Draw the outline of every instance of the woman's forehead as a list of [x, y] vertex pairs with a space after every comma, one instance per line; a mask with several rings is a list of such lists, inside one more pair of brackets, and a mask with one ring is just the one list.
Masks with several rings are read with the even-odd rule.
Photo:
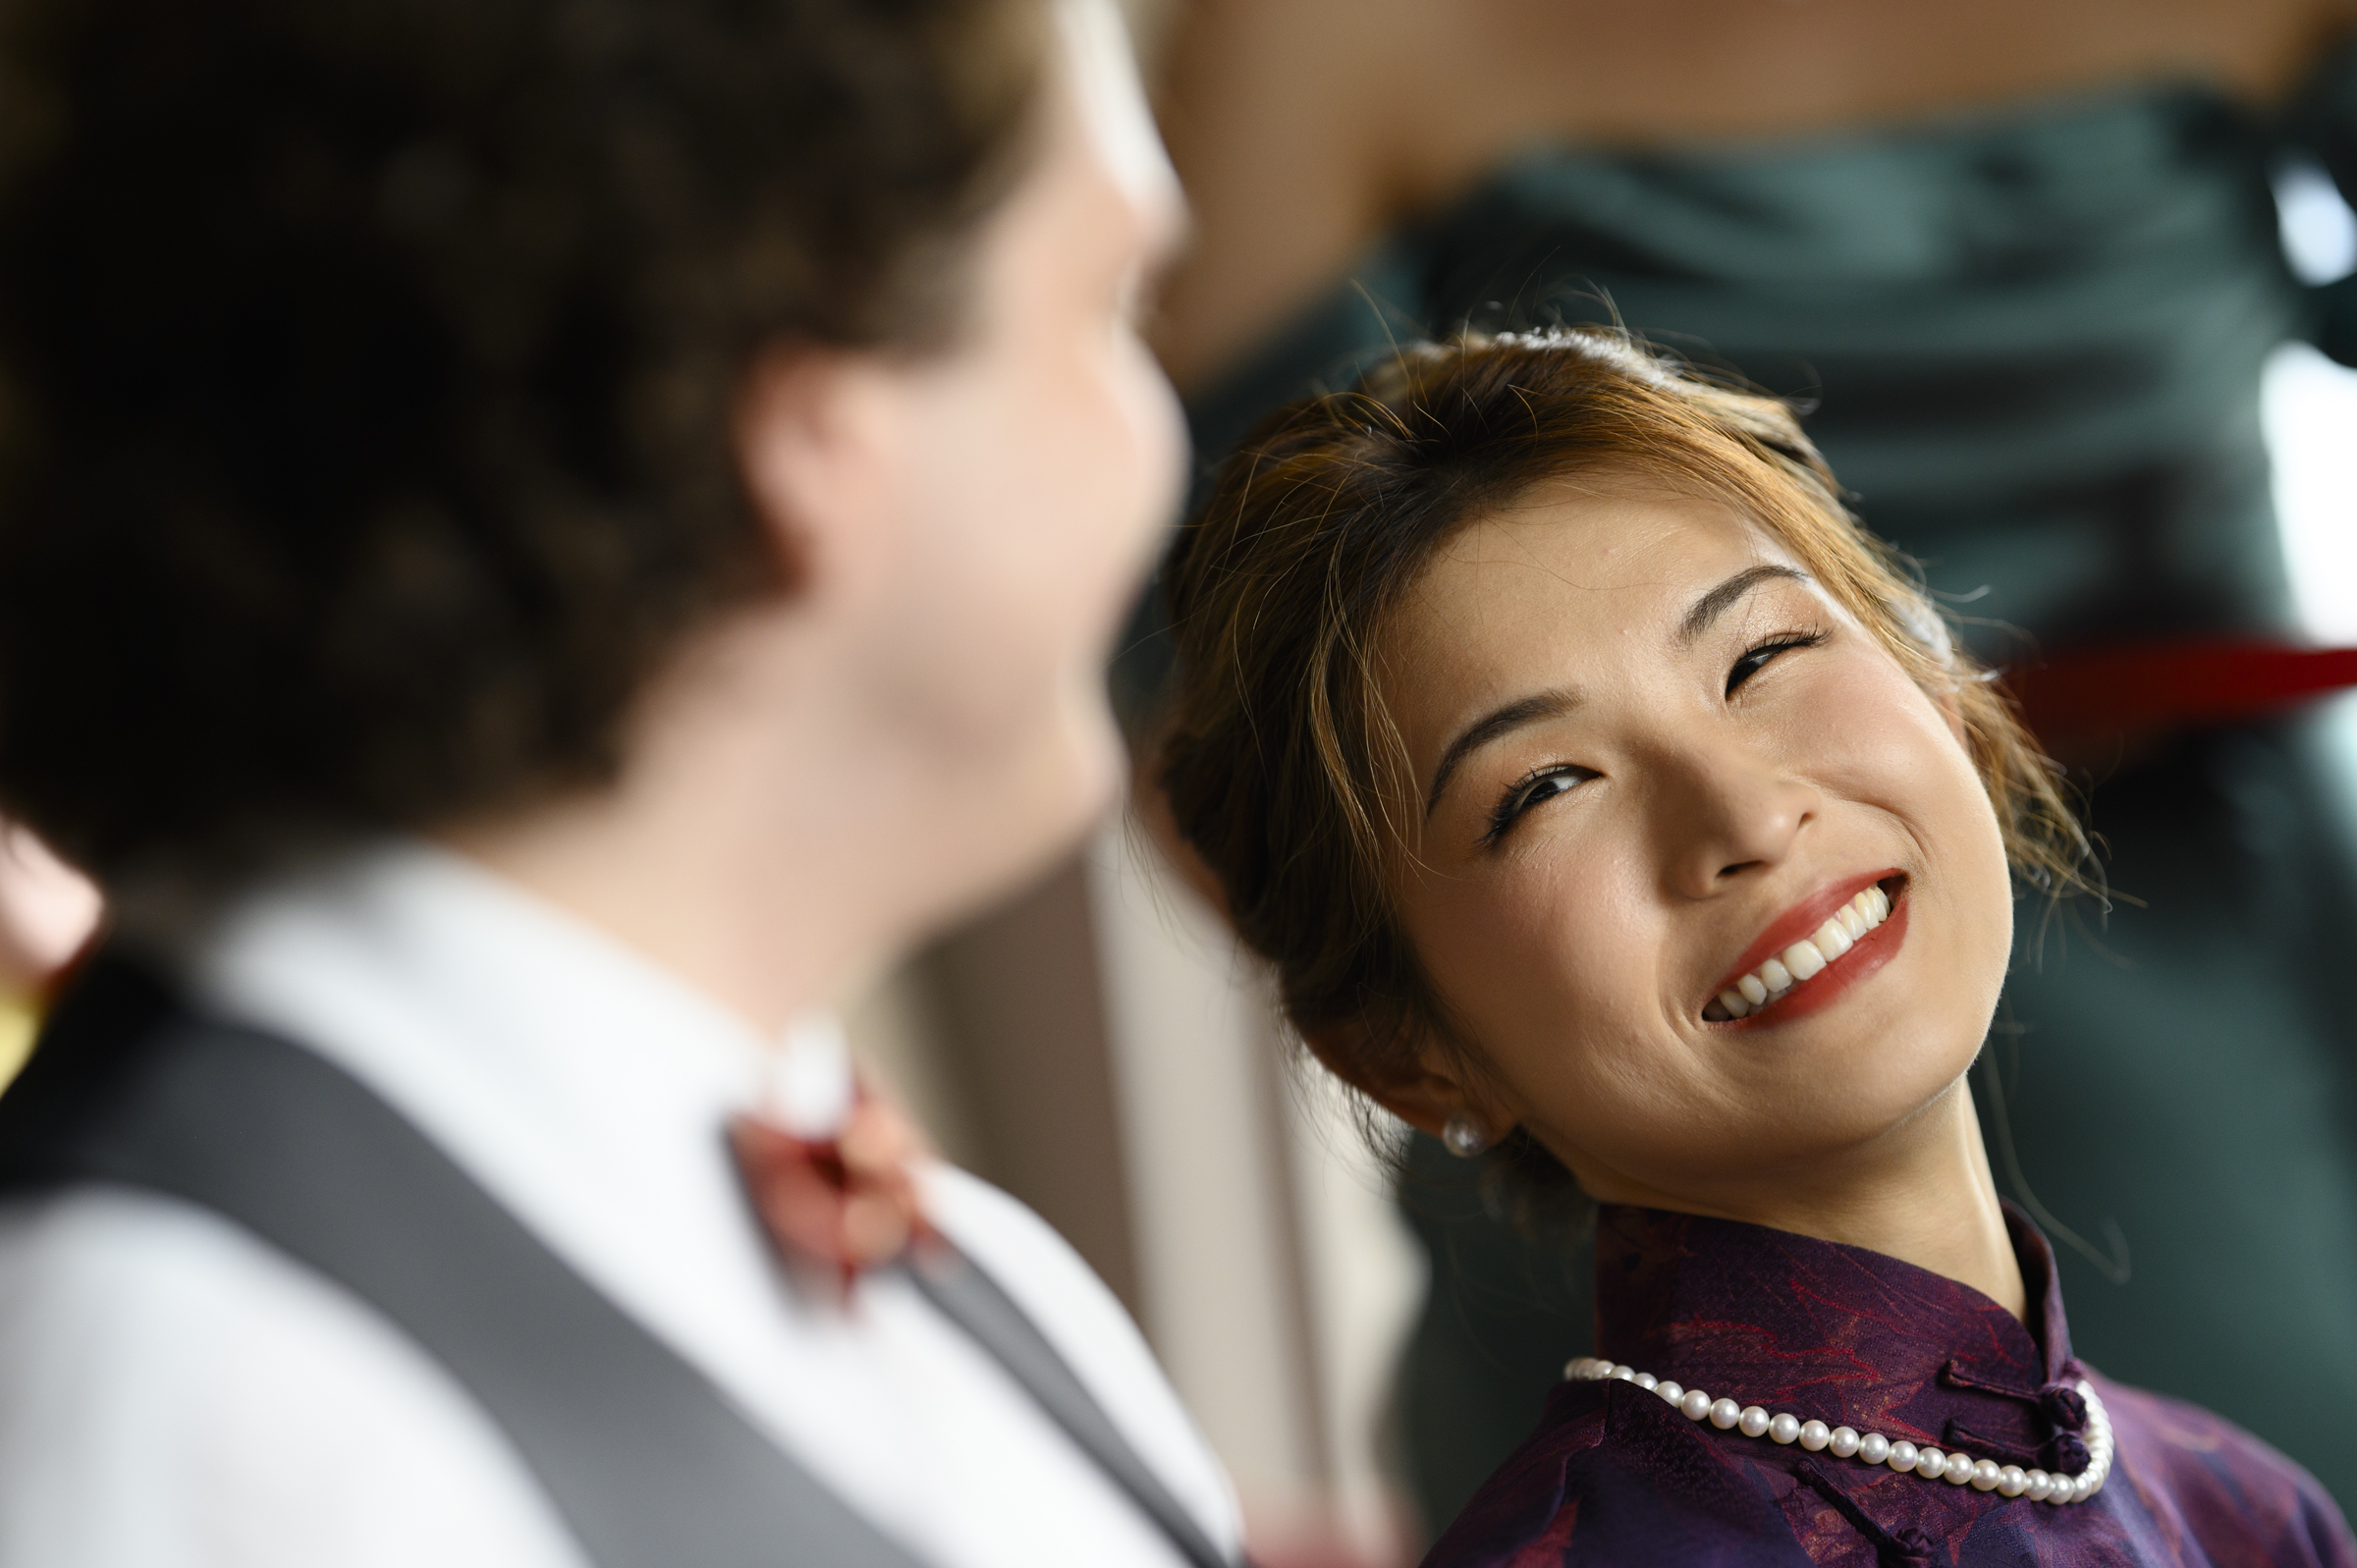
[[1412, 646], [1436, 638], [1455, 647], [1485, 631], [1523, 636], [1530, 630], [1516, 622], [1541, 617], [1558, 636], [1633, 634], [1645, 622], [1680, 614], [1693, 593], [1751, 564], [1800, 565], [1779, 538], [1735, 507], [1715, 499], [1616, 488], [1536, 493], [1464, 525], [1440, 547], [1401, 604], [1400, 640]]
[[1809, 592], [1832, 610], [1792, 553], [1768, 530], [1725, 502], [1677, 496], [1592, 493], [1545, 498], [1485, 517], [1451, 540], [1398, 610], [1384, 640], [1381, 693], [1420, 778], [1469, 715], [1539, 696], [1569, 712], [1626, 678], [1641, 678], [1695, 646], [1697, 609], [1740, 583], [1727, 608], [1738, 624], [1748, 605], [1770, 603], [1793, 591]]

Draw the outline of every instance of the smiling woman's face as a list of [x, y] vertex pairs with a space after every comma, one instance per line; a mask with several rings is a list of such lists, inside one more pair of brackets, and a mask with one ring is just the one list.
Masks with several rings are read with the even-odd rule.
[[[1761, 1187], [1860, 1174], [1930, 1107], [1956, 1096], [1995, 1007], [2011, 939], [2011, 890], [1996, 818], [1951, 718], [1769, 534], [1726, 507], [1625, 482], [1550, 490], [1455, 534], [1407, 597], [1386, 632], [1384, 691], [1415, 769], [1414, 842], [1395, 878], [1403, 925], [1442, 999], [1490, 1071], [1466, 1093], [1494, 1130], [1518, 1121], [1557, 1154], [1596, 1198], [1741, 1214]], [[1747, 988], [1767, 1000], [1738, 1019]]]

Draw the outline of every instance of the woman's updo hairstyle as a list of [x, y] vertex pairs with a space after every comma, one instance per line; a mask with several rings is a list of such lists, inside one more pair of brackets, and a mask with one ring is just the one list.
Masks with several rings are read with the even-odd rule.
[[[1534, 334], [1466, 337], [1402, 350], [1344, 392], [1308, 399], [1272, 414], [1225, 461], [1206, 506], [1182, 532], [1164, 572], [1179, 666], [1153, 758], [1180, 834], [1219, 879], [1236, 932], [1275, 966], [1287, 1015], [1335, 1072], [1363, 1089], [1406, 1080], [1424, 1040], [1465, 1050], [1394, 914], [1386, 876], [1403, 850], [1399, 804], [1415, 797], [1403, 739], [1379, 695], [1377, 676], [1386, 621], [1449, 536], [1545, 482], [1605, 473], [1728, 504], [1775, 535], [1926, 689], [1954, 702], [2017, 876], [2051, 892], [2074, 886], [2088, 847], [2044, 759], [1998, 688], [1948, 635], [1942, 617], [1898, 556], [1863, 532], [1841, 504], [1833, 474], [1781, 402], [1702, 380], [1620, 331], [1571, 327]], [[1495, 1151], [1507, 1173], [1560, 1185], [1564, 1172], [1535, 1142], [1517, 1135]]]

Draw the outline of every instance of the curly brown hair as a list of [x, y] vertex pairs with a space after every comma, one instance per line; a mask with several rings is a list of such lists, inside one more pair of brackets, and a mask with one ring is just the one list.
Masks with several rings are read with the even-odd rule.
[[[2089, 845], [2044, 759], [2000, 689], [1951, 639], [1941, 615], [1898, 556], [1863, 531], [1841, 504], [1834, 476], [1781, 402], [1702, 379], [1619, 331], [1581, 327], [1532, 335], [1473, 336], [1402, 350], [1346, 392], [1310, 399], [1276, 412], [1226, 460], [1207, 503], [1177, 543], [1163, 578], [1178, 648], [1178, 672], [1152, 761], [1180, 833], [1221, 883], [1235, 930], [1276, 968], [1286, 1013], [1341, 1076], [1364, 1088], [1406, 1081], [1426, 1040], [1464, 1051], [1391, 906], [1388, 874], [1405, 848], [1394, 812], [1412, 792], [1403, 742], [1380, 696], [1376, 671], [1387, 619], [1452, 533], [1546, 481], [1584, 472], [1625, 475], [1727, 503], [1774, 534], [1922, 687], [1954, 702], [2017, 876], [2056, 892], [2078, 885]], [[1530, 1139], [1514, 1137], [1497, 1155], [1528, 1179], [1560, 1181], [1562, 1168]]]
[[505, 809], [612, 776], [628, 706], [695, 626], [779, 580], [740, 486], [729, 414], [753, 354], [779, 342], [930, 351], [960, 323], [962, 242], [1025, 169], [1050, 29], [1040, 0], [24, 0], [0, 23], [0, 803], [104, 881], [161, 862], [231, 873], [289, 845]]

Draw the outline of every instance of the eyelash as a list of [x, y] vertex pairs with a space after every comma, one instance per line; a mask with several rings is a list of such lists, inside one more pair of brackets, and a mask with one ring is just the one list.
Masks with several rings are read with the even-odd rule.
[[[1480, 841], [1485, 848], [1496, 844], [1531, 807], [1556, 794], [1568, 792], [1568, 787], [1533, 798], [1534, 787], [1551, 779], [1573, 775], [1594, 776], [1592, 771], [1572, 764], [1551, 764], [1533, 770], [1509, 785], [1490, 814], [1489, 822]], [[1795, 649], [1819, 646], [1826, 640], [1827, 632], [1819, 630], [1785, 632], [1764, 640], [1743, 652], [1729, 671], [1725, 694], [1729, 700], [1740, 687], [1782, 653]]]
[[1728, 675], [1725, 695], [1729, 698], [1748, 680], [1781, 653], [1797, 648], [1816, 647], [1826, 640], [1826, 631], [1818, 629], [1782, 633], [1756, 644], [1736, 660]]
[[[1489, 822], [1480, 841], [1485, 848], [1496, 844], [1532, 806], [1539, 802], [1532, 797], [1533, 788], [1547, 780], [1576, 774], [1592, 775], [1591, 771], [1571, 764], [1551, 764], [1531, 771], [1509, 786], [1490, 813]], [[1567, 792], [1567, 788], [1553, 793]]]

